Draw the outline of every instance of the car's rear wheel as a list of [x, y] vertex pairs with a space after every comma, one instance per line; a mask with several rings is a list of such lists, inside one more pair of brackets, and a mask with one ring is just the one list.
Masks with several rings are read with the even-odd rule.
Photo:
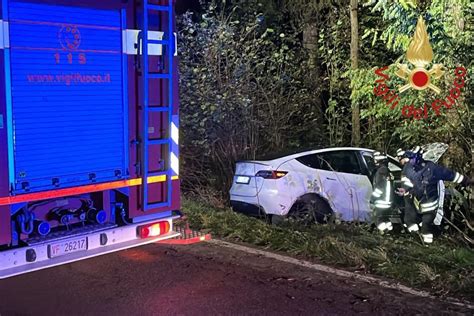
[[288, 216], [289, 220], [293, 221], [298, 222], [305, 225], [310, 225], [316, 223], [321, 223], [319, 224], [327, 223], [331, 221], [333, 216], [333, 213], [326, 201], [319, 197], [315, 196], [305, 196], [299, 200], [295, 203], [290, 211]]

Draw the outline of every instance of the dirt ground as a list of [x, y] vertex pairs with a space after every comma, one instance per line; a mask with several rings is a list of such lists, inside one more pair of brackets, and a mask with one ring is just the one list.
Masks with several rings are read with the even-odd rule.
[[350, 279], [339, 277], [257, 255], [251, 254], [209, 243], [203, 243], [187, 246], [168, 246], [154, 244], [28, 274], [0, 281], [0, 315], [224, 315], [347, 315], [351, 314], [384, 315], [464, 315], [472, 315], [474, 311], [467, 308], [453, 305], [440, 300], [415, 296]]

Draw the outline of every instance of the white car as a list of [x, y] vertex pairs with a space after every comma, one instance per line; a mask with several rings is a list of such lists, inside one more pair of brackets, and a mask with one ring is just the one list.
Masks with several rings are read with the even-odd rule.
[[[372, 157], [374, 150], [361, 148], [348, 148], [342, 147], [316, 150], [304, 152], [266, 161], [244, 161], [236, 163], [236, 170], [230, 193], [231, 205], [235, 211], [253, 215], [269, 215], [273, 218], [293, 217], [298, 220], [306, 220], [324, 222], [328, 217], [334, 215], [342, 221], [368, 221], [371, 217], [369, 202], [372, 191], [372, 178], [376, 168]], [[396, 159], [389, 157], [389, 167], [396, 179], [400, 179], [401, 167]]]

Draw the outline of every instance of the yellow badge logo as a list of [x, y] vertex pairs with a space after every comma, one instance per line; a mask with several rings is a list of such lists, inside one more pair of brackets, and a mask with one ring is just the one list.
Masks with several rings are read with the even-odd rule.
[[407, 60], [415, 67], [411, 69], [408, 64], [397, 64], [398, 70], [396, 73], [397, 76], [407, 81], [406, 85], [399, 87], [399, 92], [401, 93], [411, 88], [418, 90], [424, 90], [428, 88], [439, 94], [442, 91], [432, 83], [432, 78], [437, 79], [441, 78], [444, 73], [442, 64], [434, 64], [430, 70], [425, 69], [433, 60], [433, 51], [430, 44], [426, 26], [423, 18], [420, 16], [417, 23], [415, 33], [406, 54]]

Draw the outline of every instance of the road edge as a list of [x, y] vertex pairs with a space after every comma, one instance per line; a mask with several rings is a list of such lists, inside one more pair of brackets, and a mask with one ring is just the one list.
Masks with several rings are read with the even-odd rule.
[[[401, 292], [421, 297], [435, 299], [439, 300], [440, 298], [433, 295], [426, 291], [418, 290], [409, 287], [401, 284], [380, 279], [373, 276], [363, 275], [352, 272], [334, 268], [327, 266], [274, 253], [221, 240], [213, 239], [206, 242], [213, 244], [237, 250], [252, 254], [258, 255], [307, 268], [317, 271], [336, 275], [342, 277], [355, 279], [373, 285], [377, 285], [389, 289], [397, 290]], [[462, 302], [457, 299], [449, 297], [442, 298], [444, 302], [474, 310], [474, 305], [470, 303], [466, 303]]]

